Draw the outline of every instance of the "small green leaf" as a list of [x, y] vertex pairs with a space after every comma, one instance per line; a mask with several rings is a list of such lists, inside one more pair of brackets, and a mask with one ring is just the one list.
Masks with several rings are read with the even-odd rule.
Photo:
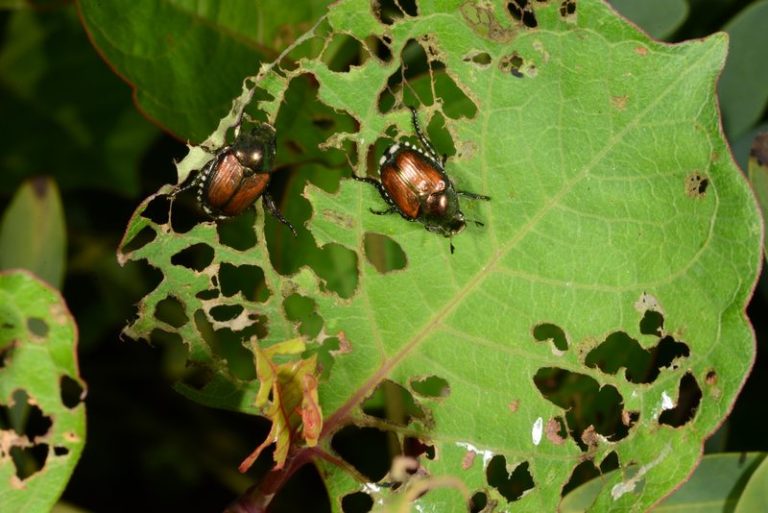
[[609, 0], [610, 4], [621, 14], [644, 30], [652, 37], [662, 39], [672, 34], [687, 18], [689, 9], [688, 4], [685, 0]]
[[17, 268], [29, 270], [55, 287], [61, 288], [66, 258], [66, 229], [61, 201], [56, 183], [51, 178], [38, 178], [24, 183], [19, 189], [3, 215], [0, 227], [0, 270]]
[[768, 19], [768, 0], [760, 0], [749, 5], [724, 27], [730, 38], [728, 59], [718, 86], [726, 133], [733, 139], [745, 132], [759, 120], [768, 102], [768, 68], [765, 64], [765, 50], [768, 46], [768, 30], [766, 30], [766, 19]]
[[61, 296], [54, 290], [26, 272], [0, 273], [0, 394], [0, 419], [9, 419], [9, 424], [0, 424], [0, 433], [4, 442], [0, 448], [0, 503], [5, 511], [48, 512], [58, 499], [74, 469], [85, 443], [85, 385], [79, 375], [76, 353], [76, 326]]

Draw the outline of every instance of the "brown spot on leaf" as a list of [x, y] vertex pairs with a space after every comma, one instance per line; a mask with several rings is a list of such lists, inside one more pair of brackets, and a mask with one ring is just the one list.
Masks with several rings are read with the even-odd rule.
[[647, 48], [643, 46], [639, 46], [635, 48], [635, 53], [641, 56], [646, 56], [649, 52]]
[[546, 438], [556, 445], [560, 445], [564, 443], [565, 439], [560, 434], [562, 426], [558, 420], [554, 418], [550, 418], [547, 422], [545, 429]]
[[508, 404], [509, 410], [513, 413], [517, 412], [519, 408], [520, 402], [520, 400], [513, 400]]
[[685, 178], [685, 189], [686, 193], [689, 197], [698, 198], [704, 197], [709, 185], [709, 180], [706, 175], [698, 171], [694, 171]]
[[623, 95], [621, 96], [611, 96], [611, 103], [613, 107], [620, 111], [625, 111], [628, 101], [628, 95]]
[[471, 450], [468, 450], [462, 460], [462, 468], [463, 470], [467, 470], [472, 467], [473, 464], [476, 456], [475, 452]]

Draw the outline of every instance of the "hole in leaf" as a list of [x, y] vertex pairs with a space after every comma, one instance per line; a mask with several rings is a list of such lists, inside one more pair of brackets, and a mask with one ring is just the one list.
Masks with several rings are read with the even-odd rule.
[[243, 305], [217, 305], [210, 309], [210, 314], [213, 319], [219, 322], [224, 322], [232, 320], [238, 317], [244, 310]]
[[662, 314], [654, 310], [646, 310], [643, 317], [640, 322], [640, 332], [643, 334], [661, 336], [663, 328], [664, 319]]
[[29, 403], [29, 397], [24, 390], [18, 389], [13, 392], [11, 405], [7, 406], [0, 404], [0, 428], [5, 430], [12, 429], [20, 436], [26, 436], [29, 440], [34, 442], [35, 438], [46, 435], [49, 431], [52, 425], [52, 421], [51, 417], [44, 415], [41, 409], [35, 404]]
[[31, 317], [27, 319], [27, 327], [29, 331], [35, 336], [40, 338], [44, 338], [48, 334], [49, 330], [48, 324], [44, 319], [36, 317]]
[[524, 76], [522, 70], [525, 63], [524, 59], [516, 52], [502, 57], [499, 61], [499, 69], [504, 73], [509, 73], [518, 78], [523, 78]]
[[[197, 197], [198, 187], [194, 186], [177, 194], [170, 208], [170, 224], [172, 231], [178, 234], [183, 234], [188, 232], [197, 225], [202, 222], [210, 222], [211, 220], [208, 216], [204, 214], [197, 201]], [[191, 177], [192, 180], [197, 177]]]
[[422, 396], [435, 398], [446, 397], [450, 394], [450, 386], [447, 380], [437, 376], [433, 375], [417, 379], [411, 381], [410, 385], [414, 392]]
[[506, 461], [504, 455], [496, 455], [490, 461], [486, 470], [487, 483], [498, 490], [498, 492], [510, 502], [520, 499], [525, 491], [532, 489], [535, 485], [532, 477], [528, 469], [529, 465], [527, 460], [515, 466], [511, 473], [507, 470]]
[[207, 289], [199, 292], [194, 296], [202, 300], [210, 300], [218, 298], [221, 292], [217, 289]]
[[473, 51], [463, 57], [463, 61], [467, 62], [471, 62], [481, 67], [486, 67], [490, 64], [492, 60], [490, 55], [487, 52]]
[[507, 2], [507, 9], [511, 16], [516, 20], [522, 22], [523, 25], [530, 28], [535, 28], [538, 24], [534, 10], [529, 0], [511, 0]]
[[341, 503], [343, 513], [368, 513], [372, 508], [374, 503], [373, 499], [370, 495], [363, 492], [354, 492], [356, 493], [349, 494], [343, 497]]
[[380, 113], [387, 113], [404, 105], [431, 105], [439, 101], [445, 114], [452, 119], [463, 117], [471, 118], [476, 115], [477, 107], [445, 71], [445, 65], [432, 53], [428, 55], [427, 50], [434, 53], [435, 47], [426, 43], [427, 49], [415, 39], [407, 41], [400, 55], [401, 65], [388, 78], [387, 83], [379, 94], [378, 105]]
[[686, 179], [685, 185], [686, 193], [689, 197], [699, 198], [704, 196], [709, 185], [709, 179], [703, 174], [697, 171], [693, 171]]
[[407, 262], [407, 258], [405, 253], [397, 242], [390, 238], [382, 234], [366, 232], [364, 236], [364, 244], [365, 256], [378, 272], [382, 274], [405, 268]]
[[470, 513], [481, 513], [486, 507], [488, 503], [487, 494], [481, 491], [477, 491], [470, 499]]
[[216, 356], [226, 361], [230, 372], [236, 377], [243, 380], [250, 380], [256, 378], [255, 368], [253, 360], [253, 354], [243, 345], [243, 341], [247, 339], [244, 335], [245, 330], [236, 333], [227, 328], [216, 330], [212, 339], [211, 348]]
[[320, 256], [312, 267], [320, 278], [324, 280], [324, 287], [334, 292], [342, 298], [349, 298], [353, 295], [358, 283], [358, 267], [357, 252], [351, 250], [339, 244], [333, 243], [329, 243], [322, 247], [320, 252]]
[[659, 424], [668, 425], [675, 428], [680, 427], [692, 420], [697, 410], [701, 400], [702, 394], [701, 390], [694, 376], [690, 373], [686, 373], [681, 379], [679, 388], [677, 405], [673, 409], [664, 410], [659, 417]]
[[560, 14], [563, 18], [573, 16], [576, 12], [576, 0], [562, 0], [560, 7]]
[[130, 253], [138, 250], [153, 241], [156, 237], [156, 233], [154, 229], [148, 226], [145, 226], [132, 238], [121, 247], [121, 251], [124, 253]]
[[601, 475], [601, 472], [590, 459], [576, 465], [560, 493], [561, 497], [564, 497], [573, 490], [579, 486]]
[[256, 219], [256, 213], [255, 208], [248, 208], [238, 216], [217, 222], [216, 227], [220, 243], [227, 246], [240, 251], [245, 251], [254, 247], [257, 242], [254, 226]]
[[219, 270], [219, 280], [221, 292], [225, 297], [231, 297], [240, 292], [245, 300], [252, 301], [264, 302], [270, 297], [270, 292], [266, 285], [264, 273], [262, 269], [255, 265], [245, 265], [237, 266], [227, 263], [222, 263]]
[[394, 144], [394, 139], [387, 137], [379, 137], [374, 144], [369, 146], [366, 156], [366, 170], [367, 174], [366, 176], [378, 178], [379, 172], [379, 158], [383, 155], [387, 148]]
[[362, 404], [362, 409], [365, 414], [402, 426], [407, 426], [415, 417], [423, 421], [426, 417], [425, 413], [416, 403], [413, 397], [405, 388], [394, 382], [389, 380], [384, 380]]
[[334, 435], [331, 441], [331, 446], [341, 457], [372, 482], [377, 482], [384, 478], [390, 469], [392, 457], [400, 454], [399, 443], [395, 434], [370, 427], [360, 427], [351, 425], [343, 428]]
[[209, 245], [202, 243], [198, 243], [178, 252], [171, 257], [171, 264], [181, 266], [200, 272], [207, 268], [212, 263], [214, 256], [214, 250]]
[[151, 199], [141, 214], [142, 217], [146, 218], [155, 223], [160, 225], [168, 223], [169, 218], [170, 206], [171, 204], [168, 195], [162, 194]]
[[542, 342], [551, 341], [558, 350], [565, 351], [568, 349], [568, 345], [567, 338], [563, 330], [559, 327], [553, 324], [547, 323], [543, 323], [534, 327], [533, 331], [533, 335], [536, 340]]
[[611, 451], [603, 460], [600, 464], [600, 470], [603, 474], [610, 472], [619, 468], [619, 460], [618, 455], [615, 451]]
[[286, 317], [290, 320], [300, 322], [300, 326], [299, 330], [302, 335], [313, 338], [320, 332], [324, 323], [322, 317], [319, 316], [315, 310], [315, 302], [311, 299], [297, 294], [293, 294], [285, 298], [283, 305], [286, 313]]
[[60, 388], [61, 400], [65, 407], [72, 409], [78, 406], [83, 399], [84, 394], [84, 390], [80, 383], [76, 380], [67, 375], [63, 375], [60, 379]]
[[717, 384], [717, 374], [715, 370], [711, 370], [707, 372], [705, 379], [706, 384], [710, 386], [713, 386]]
[[23, 447], [15, 446], [11, 447], [9, 452], [16, 468], [16, 475], [21, 480], [27, 479], [36, 473], [43, 469], [48, 456], [49, 446], [46, 444], [37, 444], [30, 447]]
[[54, 446], [54, 455], [58, 457], [60, 457], [65, 456], [69, 454], [69, 449], [65, 447], [61, 446]]
[[372, 0], [372, 6], [374, 14], [380, 22], [386, 25], [391, 25], [400, 19], [406, 14], [410, 16], [417, 16], [417, 10], [415, 0]]
[[412, 458], [417, 458], [424, 454], [429, 460], [434, 460], [436, 454], [434, 446], [423, 442], [417, 438], [413, 437], [405, 437], [403, 441], [403, 455]]
[[367, 48], [364, 49], [363, 45], [358, 39], [346, 34], [337, 33], [326, 47], [322, 57], [323, 61], [330, 71], [344, 73], [349, 72], [352, 66], [358, 66], [364, 63], [367, 59], [368, 55]]
[[389, 45], [381, 38], [372, 35], [366, 38], [365, 42], [370, 53], [375, 56], [384, 63], [389, 63], [392, 59], [392, 54]]
[[625, 376], [628, 381], [635, 383], [650, 383], [658, 377], [661, 369], [669, 366], [675, 359], [689, 356], [689, 350], [687, 345], [676, 341], [670, 336], [662, 338], [656, 346], [645, 349], [636, 341], [623, 332], [615, 332], [607, 337], [606, 340], [590, 351], [585, 358], [585, 364], [589, 367], [597, 367], [607, 374], [614, 374], [622, 367], [626, 368]]
[[534, 378], [534, 383], [545, 398], [566, 411], [566, 424], [571, 431], [571, 435], [583, 450], [589, 449], [582, 439], [583, 432], [589, 428], [614, 442], [619, 441], [627, 436], [629, 428], [622, 423], [623, 400], [616, 388], [610, 385], [600, 386], [594, 378], [562, 369], [561, 368], [539, 368]]
[[172, 296], [168, 296], [156, 304], [154, 315], [156, 319], [178, 329], [189, 321], [183, 305], [180, 300]]

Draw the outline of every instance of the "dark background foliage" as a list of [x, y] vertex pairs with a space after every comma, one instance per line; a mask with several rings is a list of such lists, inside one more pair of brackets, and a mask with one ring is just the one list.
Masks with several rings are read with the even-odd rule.
[[[89, 386], [87, 402], [88, 440], [84, 453], [62, 500], [88, 511], [219, 511], [265, 472], [268, 458], [244, 476], [235, 471], [239, 462], [267, 433], [268, 423], [258, 418], [206, 408], [177, 395], [170, 387], [183, 367], [183, 351], [176, 341], [158, 338], [152, 346], [120, 339], [120, 331], [134, 313], [134, 305], [160, 278], [141, 265], [118, 266], [114, 255], [124, 227], [137, 204], [164, 184], [176, 182], [174, 163], [186, 153], [185, 144], [144, 118], [134, 105], [131, 86], [122, 81], [94, 51], [78, 18], [75, 4], [51, 1], [0, 11], [0, 213], [24, 180], [42, 176], [53, 177], [61, 190], [68, 243], [63, 294], [79, 325], [81, 371]], [[758, 337], [758, 359], [754, 370], [728, 422], [709, 443], [709, 451], [768, 450], [763, 422], [758, 417], [766, 387], [766, 288], [764, 278], [748, 310]], [[689, 11], [661, 36], [671, 42], [700, 37], [725, 28], [733, 18], [757, 1], [689, 0]], [[274, 511], [327, 511], [325, 492], [318, 475], [309, 467], [300, 472], [273, 507]], [[768, 121], [765, 110], [745, 127], [733, 128], [728, 109], [734, 108], [729, 100], [723, 102], [728, 133], [737, 160], [745, 167], [749, 143], [757, 129]], [[212, 112], [212, 120], [221, 117], [229, 106], [225, 103], [221, 112]], [[637, 20], [655, 19], [652, 12], [637, 15]], [[239, 81], [231, 84], [233, 96], [239, 91]], [[733, 53], [728, 61], [745, 58]], [[614, 2], [619, 9], [627, 2]]]

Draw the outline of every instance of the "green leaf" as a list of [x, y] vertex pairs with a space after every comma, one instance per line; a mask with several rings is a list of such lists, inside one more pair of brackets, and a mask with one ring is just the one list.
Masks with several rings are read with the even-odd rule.
[[[689, 480], [653, 510], [660, 513], [671, 512], [713, 513], [733, 510], [735, 506], [740, 507], [743, 495], [757, 476], [757, 469], [765, 468], [765, 453], [729, 454], [706, 455]], [[565, 497], [559, 509], [561, 513], [574, 513], [586, 511], [603, 485], [605, 479], [595, 479], [581, 486]], [[766, 508], [758, 508], [744, 511], [761, 511]]]
[[[537, 30], [490, 26], [497, 16], [464, 4], [420, 2], [418, 18], [406, 17], [388, 28], [393, 56], [400, 56], [408, 38], [419, 41], [476, 104], [477, 116], [445, 118], [458, 155], [447, 163], [458, 188], [492, 196], [490, 203], [463, 203], [467, 217], [485, 222], [485, 228], [470, 226], [454, 240], [456, 252], [451, 256], [447, 241], [395, 216], [371, 216], [368, 208], [384, 208], [383, 200], [368, 185], [346, 181], [336, 196], [311, 188], [307, 194], [315, 213], [309, 226], [319, 242], [361, 248], [366, 233], [382, 233], [400, 244], [407, 257], [406, 270], [385, 275], [363, 263], [357, 294], [342, 308], [333, 297], [319, 296], [317, 306], [329, 333], [344, 332], [352, 352], [337, 360], [328, 382], [320, 387], [328, 434], [351, 421], [365, 423], [358, 403], [386, 378], [407, 387], [417, 377], [435, 375], [448, 381], [451, 395], [438, 402], [423, 402], [433, 422], [411, 425], [440, 457], [421, 461], [429, 475], [458, 475], [469, 487], [505, 507], [508, 499], [487, 483], [486, 467], [495, 459], [509, 471], [521, 470], [515, 483], [525, 485], [527, 472], [534, 484], [514, 506], [519, 511], [554, 511], [562, 488], [585, 452], [596, 464], [615, 453], [627, 477], [617, 476], [595, 502], [595, 511], [644, 511], [683, 480], [698, 461], [704, 436], [719, 425], [752, 363], [754, 342], [743, 312], [758, 270], [761, 226], [747, 187], [719, 133], [713, 86], [726, 54], [722, 36], [671, 47], [653, 43], [616, 18], [599, 2], [579, 2], [575, 19], [562, 17], [554, 4], [537, 8]], [[360, 131], [345, 136], [358, 143], [357, 162], [364, 162], [370, 143], [395, 124], [397, 136], [411, 136], [408, 113], [402, 106], [383, 117], [376, 113], [376, 100], [387, 76], [398, 76], [398, 57], [384, 67], [374, 61], [344, 74], [331, 73], [316, 61], [302, 63], [321, 82], [320, 99], [338, 110], [357, 113]], [[687, 347], [642, 385], [609, 359], [675, 343]], [[383, 30], [352, 2], [341, 2], [330, 14], [331, 25], [361, 39]], [[559, 425], [565, 419], [577, 441], [601, 415], [618, 416], [623, 411], [630, 428], [597, 426], [599, 436], [583, 447], [570, 438], [538, 436], [542, 426]], [[332, 465], [323, 465], [337, 512], [341, 497], [362, 489]], [[430, 492], [418, 500], [422, 508], [463, 512], [461, 502]], [[559, 328], [568, 349], [557, 348], [535, 332], [546, 323]], [[642, 325], [650, 311], [663, 318], [663, 327], [648, 333]], [[518, 56], [521, 79], [503, 69], [509, 56]], [[424, 125], [439, 108], [427, 98], [421, 114]], [[579, 400], [565, 391], [570, 381], [584, 388]], [[697, 396], [695, 412], [674, 405]], [[489, 65], [474, 62], [476, 52], [487, 52]], [[571, 408], [578, 404], [604, 413], [591, 415]], [[470, 470], [462, 466], [470, 451], [477, 455]], [[684, 415], [671, 426], [668, 411]], [[591, 350], [604, 355], [586, 365]]]
[[0, 227], [0, 269], [27, 269], [57, 288], [61, 288], [66, 258], [66, 230], [60, 196], [56, 183], [51, 179], [39, 178], [23, 183], [3, 215]]
[[[754, 360], [754, 337], [743, 313], [760, 265], [762, 223], [745, 179], [734, 165], [719, 128], [714, 84], [725, 58], [726, 40], [722, 35], [678, 45], [659, 44], [647, 38], [601, 2], [526, 3], [525, 11], [487, 3], [423, 0], [415, 13], [350, 0], [337, 2], [315, 26], [249, 82], [207, 142], [219, 147], [243, 110], [278, 127], [276, 182], [335, 165], [315, 161], [339, 151], [357, 176], [372, 175], [386, 146], [405, 137], [414, 142], [408, 105], [415, 107], [458, 189], [492, 196], [491, 202], [461, 201], [470, 225], [451, 242], [397, 216], [373, 216], [387, 204], [370, 185], [342, 178], [340, 187], [308, 185], [302, 198], [286, 195], [287, 209], [312, 207], [295, 247], [311, 248], [282, 259], [276, 253], [288, 231], [263, 220], [263, 208], [224, 224], [173, 213], [168, 221], [168, 186], [142, 204], [129, 224], [119, 252], [120, 261], [143, 260], [164, 273], [160, 285], [142, 300], [127, 335], [149, 339], [156, 330], [174, 334], [189, 346], [190, 368], [204, 371], [179, 385], [192, 398], [213, 405], [258, 414], [252, 355], [244, 346], [255, 336], [263, 349], [303, 334], [322, 371], [319, 394], [325, 425], [316, 448], [298, 448], [287, 457], [283, 478], [311, 458], [321, 467], [334, 511], [341, 512], [343, 497], [363, 492], [377, 504], [397, 504], [396, 494], [414, 498], [418, 510], [466, 512], [466, 496], [517, 511], [556, 511], [564, 487], [578, 484], [577, 466], [620, 467], [595, 500], [594, 511], [645, 511], [674, 489], [699, 462], [702, 444], [730, 409]], [[358, 468], [332, 441], [350, 424], [391, 435], [395, 455], [413, 437], [427, 446], [414, 474]], [[385, 418], [373, 416], [363, 402], [386, 387], [397, 390], [405, 409]], [[226, 268], [256, 266], [263, 297], [234, 286]], [[318, 268], [319, 253], [338, 251], [336, 276], [353, 277], [342, 294]], [[196, 147], [177, 167], [182, 180], [203, 166], [212, 153]], [[335, 60], [350, 38], [357, 40], [361, 58], [345, 67]], [[241, 247], [222, 240], [227, 225], [256, 243]], [[393, 270], [368, 242], [372, 236], [399, 259]], [[324, 109], [338, 114], [313, 125], [305, 118]], [[175, 304], [178, 316], [163, 315], [164, 307]], [[319, 46], [333, 55], [304, 52]], [[336, 128], [317, 140], [328, 123]], [[278, 486], [280, 473], [268, 480]]]
[[[747, 168], [749, 178], [756, 196], [758, 202], [762, 208], [763, 222], [768, 224], [768, 133], [761, 133], [754, 138], [750, 152], [750, 156]], [[768, 256], [768, 242], [764, 241], [764, 250]]]
[[59, 7], [41, 12], [29, 9], [13, 13], [7, 18], [6, 37], [0, 56], [0, 118], [13, 121], [0, 124], [2, 147], [0, 154], [0, 187], [10, 194], [22, 180], [40, 173], [53, 176], [63, 190], [86, 187], [95, 189], [94, 194], [106, 189], [125, 196], [137, 195], [139, 190], [137, 168], [147, 146], [157, 137], [158, 131], [137, 112], [131, 101], [130, 92], [94, 53], [78, 20], [74, 6]]
[[723, 113], [725, 131], [733, 140], [746, 131], [760, 119], [768, 103], [768, 69], [765, 65], [765, 50], [768, 46], [768, 33], [765, 29], [765, 21], [768, 17], [768, 0], [761, 0], [748, 6], [727, 24], [724, 28], [730, 37], [729, 54], [719, 85], [720, 102]]
[[757, 468], [751, 475], [747, 484], [743, 491], [736, 507], [733, 513], [748, 513], [768, 510], [768, 463], [764, 459]]
[[684, 0], [609, 0], [610, 4], [621, 14], [644, 30], [652, 37], [662, 39], [672, 34], [686, 19], [689, 10], [688, 3]]
[[0, 453], [0, 501], [6, 511], [47, 512], [52, 508], [65, 486], [81, 454], [85, 441], [85, 385], [79, 375], [76, 353], [76, 326], [62, 298], [57, 292], [27, 273], [18, 272], [0, 273], [0, 392], [0, 434], [4, 440]]
[[285, 9], [283, 1], [218, 0], [202, 3], [192, 0], [168, 0], [160, 2], [102, 2], [98, 0], [82, 0], [78, 3], [84, 25], [97, 49], [112, 67], [133, 86], [139, 107], [144, 113], [181, 138], [202, 141], [230, 107], [232, 98], [239, 92], [244, 77], [255, 73], [263, 60], [276, 58], [279, 49], [294, 39], [308, 27], [307, 23], [323, 12], [327, 2], [308, 1], [291, 3], [291, 9]]

